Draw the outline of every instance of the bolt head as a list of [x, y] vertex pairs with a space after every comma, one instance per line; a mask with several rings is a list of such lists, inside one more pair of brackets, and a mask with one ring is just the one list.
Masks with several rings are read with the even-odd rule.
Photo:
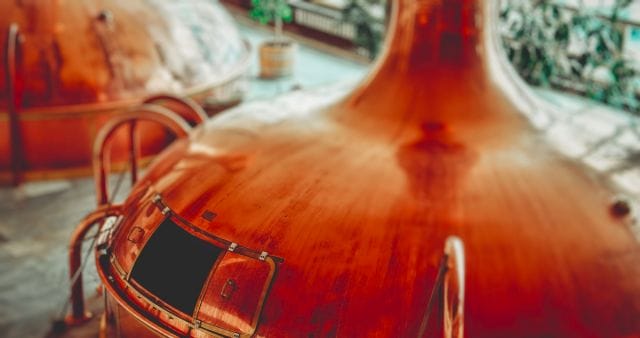
[[617, 198], [619, 199], [614, 200], [610, 207], [610, 211], [613, 216], [622, 218], [628, 216], [631, 212], [632, 210], [631, 205], [628, 200], [621, 198]]

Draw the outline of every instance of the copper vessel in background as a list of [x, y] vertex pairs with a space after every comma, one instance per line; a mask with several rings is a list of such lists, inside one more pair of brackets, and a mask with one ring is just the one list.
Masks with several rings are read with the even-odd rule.
[[[228, 112], [190, 131], [156, 159], [122, 205], [103, 205], [83, 222], [73, 237], [71, 257], [79, 257], [77, 246], [92, 224], [100, 224], [103, 235], [97, 251], [98, 272], [106, 290], [105, 332], [108, 336], [273, 337], [508, 337], [634, 337], [640, 335], [640, 247], [623, 220], [607, 212], [611, 190], [577, 164], [556, 154], [517, 110], [534, 109], [500, 52], [495, 28], [498, 1], [468, 0], [399, 0], [394, 3], [391, 30], [384, 55], [369, 78], [352, 95], [328, 108], [310, 111], [290, 109], [268, 117]], [[82, 317], [82, 298], [74, 298], [74, 316]], [[98, 187], [104, 191], [104, 172], [99, 171]], [[80, 263], [72, 259], [70, 272], [76, 271]]]
[[[249, 66], [249, 47], [241, 38], [230, 17], [215, 0], [192, 0], [176, 2], [149, 0], [132, 2], [123, 0], [93, 1], [35, 0], [0, 2], [3, 64], [0, 68], [0, 182], [71, 175], [86, 171], [90, 167], [91, 151], [90, 146], [98, 129], [112, 116], [142, 103], [145, 97], [158, 93], [168, 93], [195, 99], [201, 103], [231, 104], [241, 99], [246, 87], [244, 76]], [[162, 129], [142, 123], [137, 130], [145, 140], [142, 150], [143, 155], [153, 154], [163, 148], [170, 139]], [[126, 138], [122, 134], [113, 155], [121, 162], [124, 158]]]

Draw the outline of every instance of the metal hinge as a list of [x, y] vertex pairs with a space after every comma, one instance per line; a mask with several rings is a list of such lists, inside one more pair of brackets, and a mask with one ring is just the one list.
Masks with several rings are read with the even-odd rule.
[[262, 252], [261, 253], [259, 257], [259, 260], [263, 261], [266, 260], [267, 256], [268, 258], [268, 252], [264, 251]]

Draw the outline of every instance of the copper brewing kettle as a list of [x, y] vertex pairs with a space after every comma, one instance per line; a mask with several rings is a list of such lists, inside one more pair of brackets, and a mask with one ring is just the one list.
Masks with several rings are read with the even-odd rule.
[[394, 3], [391, 29], [384, 54], [369, 78], [351, 96], [325, 109], [301, 112], [294, 107], [269, 117], [228, 112], [191, 131], [154, 162], [123, 205], [100, 209], [87, 219], [93, 221], [112, 215], [120, 215], [97, 251], [99, 274], [106, 287], [108, 331], [137, 336], [155, 333], [171, 336], [362, 337], [391, 337], [440, 336], [443, 329], [448, 336], [491, 337], [630, 337], [640, 335], [640, 249], [624, 222], [607, 213], [608, 189], [578, 165], [556, 154], [530, 126], [515, 106], [528, 106], [523, 97], [504, 94], [517, 88], [496, 42], [495, 14], [498, 1], [434, 0], [399, 0]]
[[[202, 103], [215, 99], [219, 102], [237, 103], [244, 93], [240, 88], [250, 63], [248, 45], [243, 41], [230, 16], [217, 1], [191, 0], [177, 2], [152, 0], [131, 1], [117, 0], [94, 1], [30, 0], [0, 1], [0, 50], [2, 62], [0, 66], [0, 183], [74, 175], [90, 172], [91, 144], [97, 132], [107, 120], [143, 103], [151, 95], [165, 93], [194, 99]], [[144, 140], [141, 151], [144, 156], [155, 154], [168, 143], [165, 131], [142, 124], [138, 129]], [[121, 163], [126, 156], [126, 138], [114, 144], [114, 159]]]

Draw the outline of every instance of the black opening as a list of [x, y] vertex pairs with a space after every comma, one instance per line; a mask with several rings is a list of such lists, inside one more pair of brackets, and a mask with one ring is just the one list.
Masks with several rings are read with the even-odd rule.
[[131, 272], [131, 278], [150, 292], [163, 301], [188, 315], [194, 312], [195, 306], [204, 284], [213, 265], [223, 250], [188, 233], [167, 217], [159, 226], [148, 241], [137, 260]]

